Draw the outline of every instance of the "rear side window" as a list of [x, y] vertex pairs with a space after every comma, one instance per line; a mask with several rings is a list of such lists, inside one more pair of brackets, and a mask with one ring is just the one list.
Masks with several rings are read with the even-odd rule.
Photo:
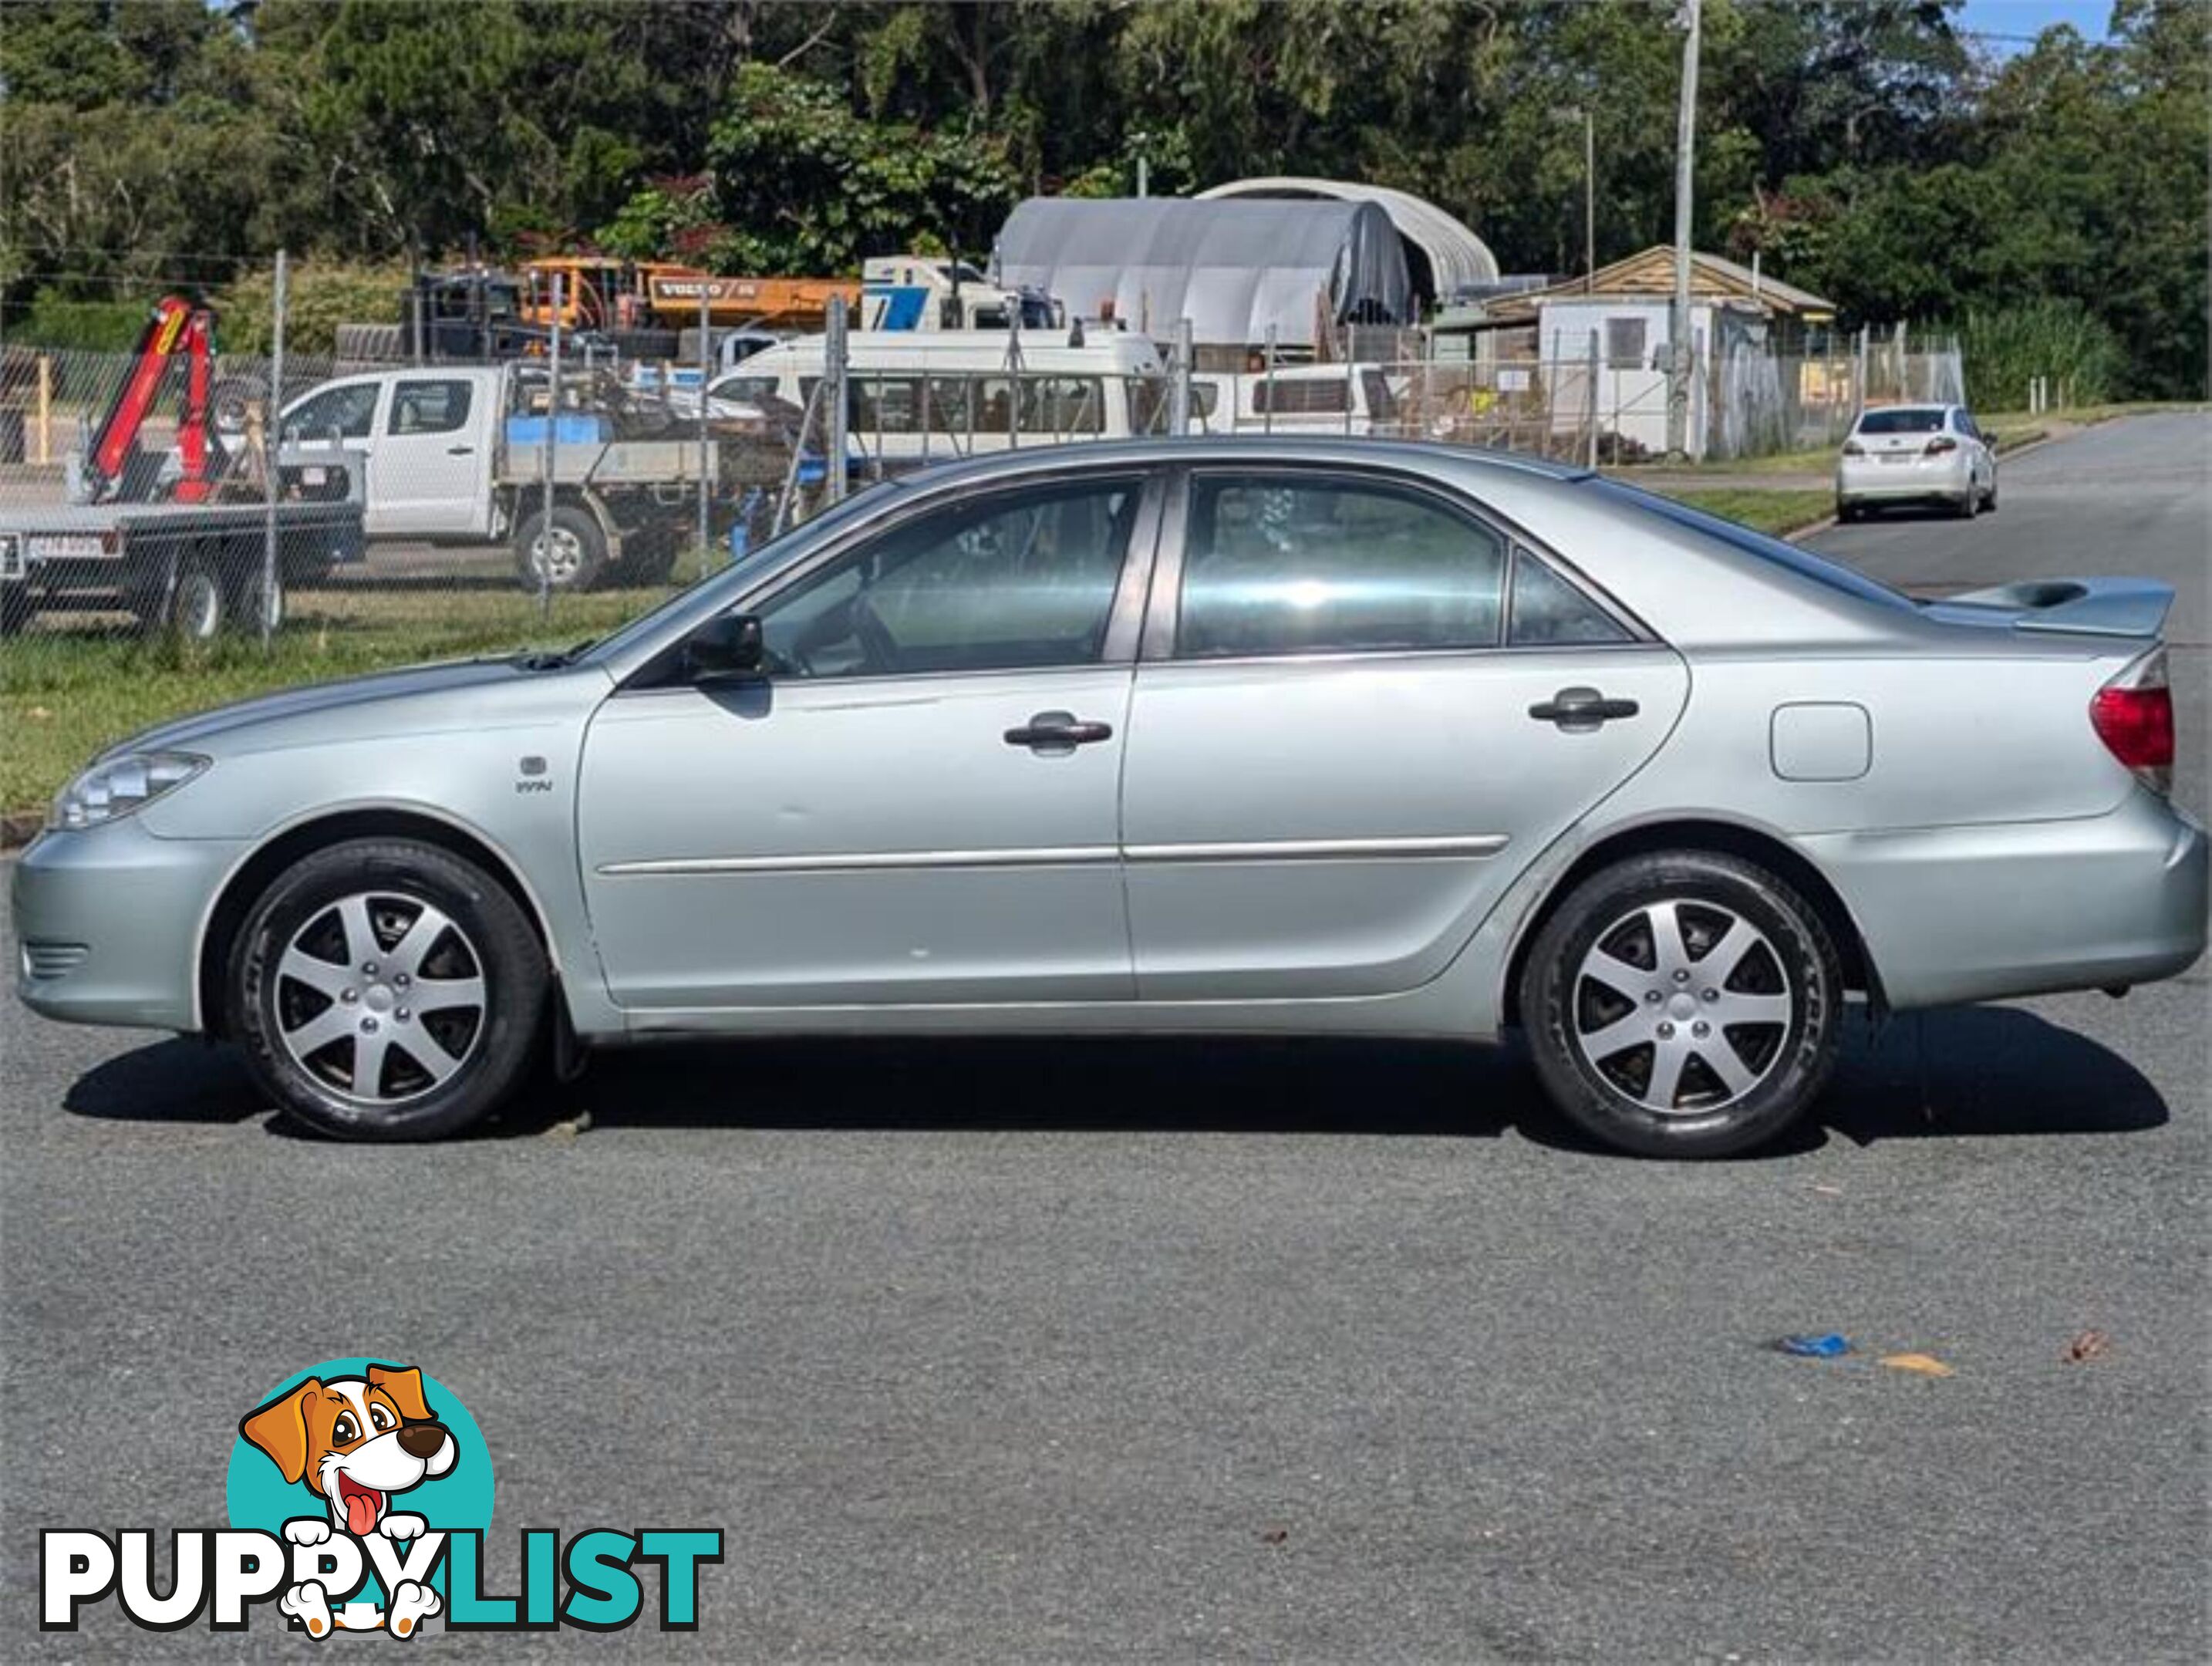
[[1521, 549], [1514, 556], [1508, 641], [1515, 647], [1583, 646], [1631, 641], [1631, 633], [1597, 603], [1528, 550]]
[[1473, 649], [1499, 642], [1506, 562], [1505, 542], [1489, 529], [1409, 489], [1292, 477], [1200, 476], [1191, 484], [1177, 639], [1178, 655], [1194, 659], [1363, 651]]

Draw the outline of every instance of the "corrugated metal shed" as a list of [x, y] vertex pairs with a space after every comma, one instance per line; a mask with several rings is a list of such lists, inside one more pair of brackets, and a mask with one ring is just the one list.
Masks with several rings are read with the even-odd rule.
[[1064, 302], [1073, 315], [1097, 316], [1109, 300], [1116, 318], [1164, 339], [1181, 317], [1190, 317], [1199, 346], [1256, 346], [1272, 325], [1283, 348], [1311, 347], [1320, 334], [1341, 323], [1410, 324], [1415, 304], [1401, 240], [1387, 213], [1377, 204], [1332, 201], [1201, 201], [1176, 198], [1038, 198], [1019, 204], [1001, 228], [994, 256], [1000, 283], [1042, 287]]
[[1446, 301], [1465, 288], [1494, 282], [1502, 275], [1494, 255], [1480, 237], [1460, 220], [1418, 196], [1394, 188], [1303, 176], [1267, 176], [1231, 181], [1196, 193], [1196, 200], [1264, 199], [1331, 199], [1374, 202], [1382, 207], [1401, 234], [1426, 258], [1431, 297]]

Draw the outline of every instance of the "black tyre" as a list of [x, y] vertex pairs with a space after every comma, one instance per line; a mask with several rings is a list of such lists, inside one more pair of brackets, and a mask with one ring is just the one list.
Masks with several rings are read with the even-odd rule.
[[201, 556], [191, 556], [177, 562], [173, 582], [155, 604], [152, 623], [189, 642], [210, 641], [220, 633], [229, 613], [229, 603], [222, 578], [214, 563]]
[[1979, 512], [1981, 495], [1972, 485], [1970, 479], [1969, 486], [1964, 496], [1954, 508], [1954, 512], [1960, 520], [1972, 520]]
[[546, 955], [529, 921], [511, 894], [476, 865], [436, 847], [405, 839], [346, 841], [307, 855], [278, 877], [255, 904], [234, 946], [228, 971], [228, 1010], [255, 1076], [282, 1106], [318, 1130], [337, 1138], [400, 1140], [431, 1139], [465, 1128], [490, 1112], [527, 1077], [539, 1047], [550, 986]]
[[1860, 507], [1838, 500], [1836, 508], [1836, 517], [1839, 522], [1847, 524], [1856, 522], [1863, 517]]
[[1688, 850], [1632, 859], [1587, 879], [1553, 911], [1532, 945], [1522, 975], [1518, 1000], [1537, 1073], [1550, 1098], [1576, 1124], [1606, 1144], [1638, 1154], [1684, 1158], [1721, 1157], [1770, 1141], [1806, 1112], [1824, 1085], [1838, 1053], [1843, 994], [1837, 952], [1816, 910], [1774, 874], [1739, 858]]
[[242, 633], [258, 635], [264, 627], [272, 633], [282, 628], [285, 615], [286, 594], [282, 575], [267, 575], [258, 556], [240, 559], [225, 576], [224, 599], [226, 617], [233, 628]]
[[19, 633], [29, 624], [37, 610], [27, 584], [0, 587], [0, 636], [11, 636]]
[[581, 591], [595, 587], [605, 575], [609, 557], [606, 539], [595, 517], [578, 505], [556, 503], [552, 513], [550, 538], [543, 508], [531, 511], [523, 519], [515, 538], [518, 578], [523, 588], [535, 594], [545, 582], [555, 591]]

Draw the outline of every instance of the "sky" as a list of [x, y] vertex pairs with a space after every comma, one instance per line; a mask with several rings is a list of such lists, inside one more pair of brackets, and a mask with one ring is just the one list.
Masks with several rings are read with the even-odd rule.
[[2106, 37], [2112, 0], [1966, 0], [1953, 21], [1962, 30], [2028, 38], [2019, 41], [1996, 40], [1988, 44], [2005, 53], [2021, 50], [2044, 28], [2057, 23], [2069, 23], [2087, 40], [2100, 40]]

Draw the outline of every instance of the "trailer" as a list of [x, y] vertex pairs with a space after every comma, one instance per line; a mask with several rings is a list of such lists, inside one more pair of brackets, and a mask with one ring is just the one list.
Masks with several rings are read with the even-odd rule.
[[[40, 506], [0, 505], [0, 633], [15, 634], [42, 610], [128, 611], [147, 628], [169, 628], [194, 641], [213, 637], [227, 625], [257, 630], [282, 623], [285, 587], [319, 581], [337, 562], [360, 558], [364, 534], [362, 459], [343, 448], [307, 455], [279, 450], [272, 504], [257, 413], [247, 443], [226, 443], [212, 418], [216, 315], [203, 305], [173, 295], [154, 307], [126, 379], [84, 452], [71, 457], [63, 502]], [[151, 452], [142, 442], [146, 422], [167, 390], [182, 380], [182, 398], [173, 446]]]

